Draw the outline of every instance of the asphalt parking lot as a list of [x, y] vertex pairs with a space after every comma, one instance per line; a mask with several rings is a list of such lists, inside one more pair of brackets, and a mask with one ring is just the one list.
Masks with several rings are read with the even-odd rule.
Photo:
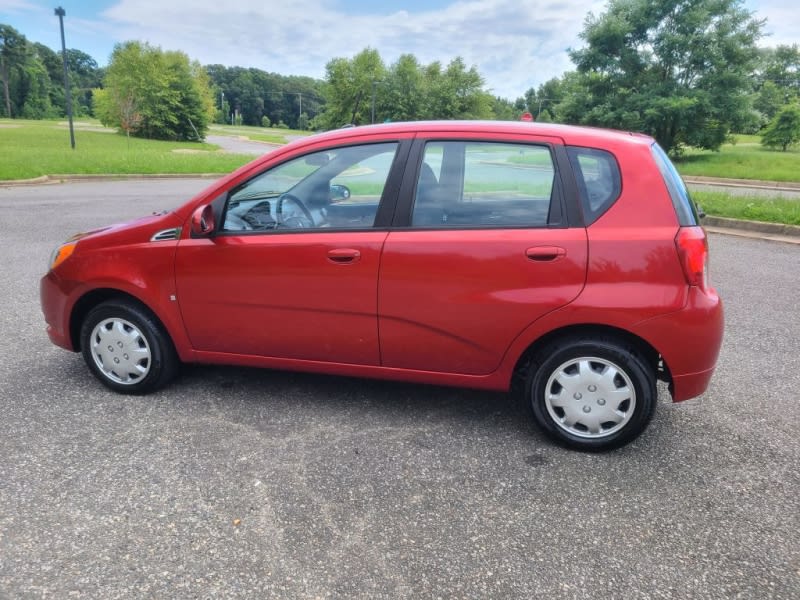
[[500, 394], [235, 368], [186, 367], [181, 378], [164, 391], [148, 397], [126, 397], [109, 392], [90, 376], [80, 357], [53, 347], [45, 335], [37, 288], [51, 250], [71, 233], [177, 205], [210, 182], [167, 180], [0, 188], [0, 239], [2, 243], [0, 347], [0, 598], [721, 598], [800, 598], [800, 351], [800, 246], [711, 235], [711, 277], [726, 302], [726, 337], [717, 373], [706, 396], [674, 406], [664, 393], [652, 426], [637, 442], [612, 453], [592, 456], [561, 449], [544, 438], [515, 404]]

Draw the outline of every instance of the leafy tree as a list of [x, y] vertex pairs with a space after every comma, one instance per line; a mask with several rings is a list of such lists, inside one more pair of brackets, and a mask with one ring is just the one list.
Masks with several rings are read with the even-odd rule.
[[773, 49], [769, 49], [765, 54], [763, 76], [766, 81], [770, 81], [793, 97], [797, 97], [800, 92], [800, 47], [796, 44], [791, 46], [780, 45]]
[[52, 106], [58, 109], [65, 109], [65, 101], [63, 83], [63, 69], [61, 56], [48, 47], [35, 41], [32, 45], [34, 52], [47, 71], [50, 82], [48, 88], [48, 92]]
[[[66, 49], [68, 70], [72, 91], [73, 105], [77, 115], [92, 115], [92, 90], [102, 86], [104, 70], [100, 68], [93, 57], [77, 49]], [[62, 61], [58, 54], [59, 66]], [[51, 73], [51, 78], [54, 82], [59, 80], [53, 78]]]
[[449, 63], [438, 82], [434, 80], [428, 99], [429, 105], [436, 108], [427, 118], [446, 119], [486, 119], [491, 117], [492, 97], [483, 90], [484, 81], [474, 66], [467, 70], [463, 59], [457, 57]]
[[403, 55], [387, 69], [376, 50], [367, 48], [352, 59], [335, 58], [326, 65], [326, 84], [323, 89], [326, 102], [324, 111], [314, 122], [315, 126], [325, 128], [339, 127], [346, 123], [362, 124], [371, 122], [372, 97], [375, 96], [375, 120], [464, 119], [491, 119], [498, 101], [483, 89], [484, 81], [474, 66], [468, 69], [460, 57], [453, 59], [444, 69], [439, 61], [422, 66], [412, 54]]
[[754, 108], [758, 111], [768, 120], [772, 120], [785, 103], [786, 93], [772, 81], [765, 81], [756, 95], [753, 104]]
[[493, 101], [492, 110], [493, 118], [497, 120], [507, 120], [509, 121], [518, 120], [521, 114], [525, 110], [517, 107], [513, 102], [501, 97], [494, 97]]
[[742, 0], [666, 0], [656, 3], [649, 0], [610, 0], [607, 12], [597, 17], [590, 13], [581, 36], [587, 46], [570, 54], [579, 71], [570, 96], [557, 110], [566, 121], [642, 131], [652, 134], [666, 150], [676, 152], [683, 144], [717, 150], [732, 130], [748, 118], [750, 74], [757, 58], [756, 41], [760, 38], [763, 24], [744, 9]]
[[423, 111], [425, 99], [424, 81], [419, 62], [413, 54], [403, 54], [390, 67], [380, 87], [378, 118], [375, 120], [408, 121], [417, 118]]
[[762, 145], [772, 148], [780, 147], [784, 152], [791, 146], [800, 143], [800, 108], [797, 104], [786, 107], [780, 111], [769, 125], [763, 135], [761, 141]]
[[218, 106], [222, 98], [222, 111], [217, 113], [219, 123], [230, 122], [232, 112], [238, 112], [244, 124], [257, 126], [261, 124], [263, 116], [267, 116], [272, 124], [282, 120], [292, 127], [297, 128], [301, 113], [305, 113], [311, 119], [317, 115], [323, 101], [321, 91], [322, 82], [313, 78], [297, 76], [285, 76], [253, 68], [231, 67], [216, 64], [206, 66], [212, 85], [214, 99]]
[[531, 88], [525, 92], [524, 101], [527, 108], [534, 116], [538, 121], [542, 121], [541, 114], [543, 111], [547, 111], [550, 117], [553, 108], [563, 101], [565, 94], [565, 84], [563, 79], [553, 78], [542, 84], [537, 89]]
[[45, 67], [35, 54], [27, 54], [23, 69], [19, 71], [20, 75], [18, 90], [25, 95], [19, 100], [22, 107], [21, 113], [24, 118], [31, 119], [41, 119], [54, 116], [54, 110], [50, 100], [49, 91], [51, 87], [51, 82]]
[[199, 63], [193, 62], [182, 52], [166, 51], [135, 41], [115, 46], [104, 80], [107, 92], [96, 105], [97, 115], [104, 124], [120, 128], [130, 134], [157, 139], [182, 140], [203, 139], [214, 112], [214, 107], [207, 75]]
[[19, 68], [26, 58], [26, 41], [25, 37], [12, 27], [4, 24], [0, 24], [0, 78], [2, 79], [5, 104], [5, 116], [10, 117], [14, 116], [12, 112], [11, 93], [11, 84], [10, 79], [13, 69]]
[[371, 118], [371, 98], [373, 86], [385, 80], [387, 71], [377, 50], [368, 48], [357, 54], [353, 59], [335, 58], [326, 65], [326, 83], [322, 90], [327, 103], [324, 112], [319, 119], [319, 124], [325, 128], [336, 128], [348, 123], [361, 124], [369, 123]]

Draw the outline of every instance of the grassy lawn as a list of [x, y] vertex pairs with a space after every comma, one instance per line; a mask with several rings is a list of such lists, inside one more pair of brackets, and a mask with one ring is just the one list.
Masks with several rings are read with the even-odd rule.
[[309, 131], [259, 127], [251, 126], [235, 126], [214, 124], [209, 127], [209, 134], [214, 135], [222, 135], [235, 137], [244, 136], [252, 140], [280, 144], [288, 143], [291, 139], [286, 136], [307, 136], [313, 133]]
[[742, 179], [749, 179], [773, 181], [800, 181], [800, 150], [790, 150], [786, 152], [765, 149], [760, 145], [759, 136], [738, 135], [736, 144], [724, 144], [719, 152], [702, 151], [689, 149], [683, 157], [675, 162], [677, 168], [683, 176], [703, 176]]
[[107, 174], [226, 173], [250, 161], [254, 157], [218, 152], [218, 146], [196, 143], [177, 143], [129, 138], [103, 129], [97, 121], [80, 121], [75, 123], [76, 150], [71, 150], [69, 142], [69, 133], [66, 124], [55, 121], [32, 121], [0, 119], [0, 155], [4, 156], [0, 163], [0, 180], [35, 178], [42, 175], [67, 174]]
[[732, 196], [723, 192], [708, 192], [694, 191], [691, 197], [698, 203], [708, 215], [740, 219], [796, 225], [800, 225], [800, 201], [783, 199], [772, 199], [760, 197]]

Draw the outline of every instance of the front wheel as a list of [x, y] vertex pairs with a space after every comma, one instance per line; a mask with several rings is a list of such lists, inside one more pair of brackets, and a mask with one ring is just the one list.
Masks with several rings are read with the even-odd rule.
[[177, 373], [178, 359], [171, 341], [161, 325], [150, 312], [136, 304], [122, 300], [111, 300], [98, 305], [87, 314], [81, 329], [81, 348], [84, 359], [91, 371], [104, 384], [116, 392], [132, 394], [144, 394], [165, 386]]
[[580, 450], [593, 451], [611, 450], [630, 442], [642, 433], [653, 416], [657, 400], [656, 379], [655, 373], [635, 350], [614, 340], [586, 338], [572, 338], [553, 343], [535, 355], [530, 366], [526, 386], [526, 395], [536, 422], [550, 437], [563, 444]]

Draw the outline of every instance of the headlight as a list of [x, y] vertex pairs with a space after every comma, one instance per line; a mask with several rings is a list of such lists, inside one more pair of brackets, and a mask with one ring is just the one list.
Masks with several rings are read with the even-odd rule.
[[77, 241], [71, 241], [63, 244], [56, 248], [50, 256], [49, 267], [50, 271], [54, 269], [68, 258], [73, 252], [77, 244]]

